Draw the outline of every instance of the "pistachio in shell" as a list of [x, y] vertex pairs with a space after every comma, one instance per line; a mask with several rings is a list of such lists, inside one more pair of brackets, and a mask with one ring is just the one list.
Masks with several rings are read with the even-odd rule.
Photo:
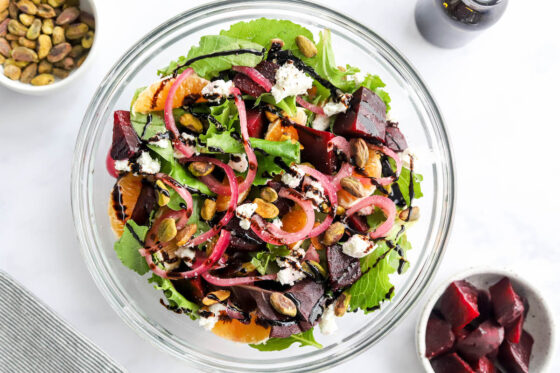
[[95, 20], [92, 14], [87, 12], [81, 11], [79, 19], [80, 19], [80, 22], [87, 24], [90, 29], [95, 29]]
[[54, 8], [47, 4], [40, 4], [37, 8], [37, 15], [41, 17], [46, 19], [53, 18], [56, 16], [56, 12]]
[[28, 30], [25, 26], [15, 19], [11, 19], [8, 24], [8, 30], [12, 35], [21, 36], [25, 36]]
[[42, 24], [42, 33], [48, 35], [52, 35], [55, 26], [54, 25], [54, 21], [51, 19], [45, 19]]
[[57, 45], [62, 43], [66, 41], [63, 28], [59, 26], [57, 26], [53, 28], [52, 39], [53, 45]]
[[30, 26], [34, 20], [35, 18], [34, 16], [23, 13], [22, 13], [20, 14], [19, 14], [18, 18], [20, 22], [21, 23], [25, 26]]
[[41, 32], [42, 23], [40, 19], [35, 19], [29, 28], [26, 34], [27, 39], [32, 40], [36, 40], [40, 34]]
[[22, 72], [20, 68], [14, 65], [5, 65], [4, 68], [4, 75], [10, 79], [14, 80], [18, 80], [21, 76], [21, 72]]
[[32, 63], [23, 69], [20, 79], [20, 81], [23, 83], [29, 84], [33, 78], [37, 75], [38, 65], [37, 63]]
[[38, 72], [39, 74], [50, 73], [53, 71], [53, 67], [51, 63], [50, 63], [46, 60], [41, 60], [38, 66]]
[[12, 58], [16, 61], [27, 62], [38, 62], [38, 57], [37, 53], [33, 50], [32, 49], [21, 46], [14, 48], [11, 53]]
[[26, 14], [33, 15], [37, 14], [37, 7], [32, 1], [28, 0], [21, 0], [16, 3], [17, 8], [22, 12]]
[[71, 7], [64, 9], [61, 14], [57, 17], [56, 22], [56, 24], [61, 26], [63, 25], [70, 24], [79, 18], [80, 14], [80, 10], [78, 8], [74, 7]]
[[19, 45], [20, 45], [24, 47], [29, 48], [34, 50], [36, 47], [37, 42], [28, 39], [24, 37], [19, 37], [18, 41]]
[[86, 35], [82, 38], [81, 43], [81, 44], [85, 49], [89, 49], [92, 47], [94, 40], [95, 35], [93, 31], [88, 31]]
[[39, 36], [38, 41], [38, 55], [39, 59], [43, 59], [47, 57], [49, 54], [52, 48], [52, 43], [51, 39], [48, 35], [44, 35], [44, 34]]
[[11, 55], [11, 49], [12, 49], [9, 43], [6, 39], [2, 38], [0, 38], [0, 54], [4, 56], [9, 58]]
[[35, 86], [41, 86], [48, 85], [54, 83], [55, 79], [55, 77], [51, 74], [40, 74], [31, 80], [31, 84]]
[[75, 24], [72, 24], [68, 26], [66, 30], [65, 35], [68, 40], [77, 40], [82, 38], [86, 35], [89, 30], [89, 27], [84, 23], [79, 23]]
[[56, 67], [52, 69], [52, 74], [56, 77], [60, 79], [64, 79], [69, 76], [70, 72], [66, 70], [61, 68]]
[[52, 63], [55, 63], [61, 61], [70, 53], [71, 49], [72, 48], [70, 44], [66, 42], [62, 43], [54, 46], [50, 51], [47, 57], [47, 60]]

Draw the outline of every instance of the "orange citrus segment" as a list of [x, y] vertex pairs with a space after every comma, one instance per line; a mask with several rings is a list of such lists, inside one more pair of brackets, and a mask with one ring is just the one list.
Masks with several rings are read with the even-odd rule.
[[292, 233], [297, 232], [301, 230], [305, 227], [307, 221], [307, 217], [303, 209], [296, 203], [282, 218], [282, 229], [288, 232]]
[[[141, 92], [133, 106], [133, 111], [145, 114], [152, 111], [157, 111], [164, 110], [164, 106], [170, 89], [176, 78], [166, 78], [151, 85]], [[173, 108], [181, 107], [186, 96], [193, 94], [200, 95], [202, 90], [209, 82], [208, 80], [202, 78], [195, 74], [194, 74], [183, 81], [183, 82], [178, 88], [173, 100]], [[203, 102], [207, 100], [200, 97], [196, 102]]]
[[262, 342], [269, 338], [270, 334], [271, 328], [262, 326], [256, 323], [256, 318], [252, 315], [250, 324], [244, 324], [237, 320], [225, 321], [219, 320], [212, 330], [214, 334], [225, 339], [240, 343], [253, 344]]
[[[122, 235], [125, 223], [132, 214], [137, 200], [140, 194], [142, 187], [142, 177], [131, 174], [127, 174], [117, 181], [117, 188], [121, 191], [118, 193], [112, 192], [111, 197], [109, 200], [109, 206], [108, 213], [112, 229], [119, 238]], [[118, 199], [120, 194], [120, 203]]]
[[267, 132], [265, 136], [265, 140], [274, 141], [284, 141], [289, 139], [297, 141], [299, 139], [297, 131], [294, 127], [290, 126], [284, 126], [281, 120], [278, 119], [270, 124]]
[[[230, 196], [222, 195], [218, 195], [217, 199], [216, 200], [216, 209], [218, 212], [222, 212], [227, 210], [229, 206], [230, 200]], [[247, 196], [250, 190], [250, 188], [248, 188], [245, 192], [241, 193], [238, 198], [238, 203], [241, 203]], [[227, 177], [226, 176], [222, 182], [222, 185], [229, 186], [229, 182]], [[237, 176], [237, 179], [238, 183], [242, 183], [244, 181], [244, 177], [242, 176]]]

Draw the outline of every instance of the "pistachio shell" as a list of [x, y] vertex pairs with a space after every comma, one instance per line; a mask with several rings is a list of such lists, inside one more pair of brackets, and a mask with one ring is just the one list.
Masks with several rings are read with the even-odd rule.
[[75, 40], [80, 39], [86, 35], [89, 30], [89, 27], [84, 23], [79, 23], [75, 24], [72, 24], [67, 27], [65, 34], [66, 38], [70, 40]]
[[62, 11], [62, 13], [57, 17], [56, 22], [57, 25], [64, 25], [69, 24], [73, 22], [78, 19], [80, 15], [80, 11], [78, 8], [74, 7], [69, 7]]
[[85, 49], [89, 49], [92, 47], [94, 40], [94, 36], [95, 36], [93, 31], [88, 31], [86, 35], [82, 38], [81, 43], [81, 44]]
[[37, 63], [32, 63], [27, 66], [23, 71], [19, 80], [23, 83], [29, 84], [33, 78], [37, 75], [37, 71], [38, 67]]
[[52, 38], [53, 44], [56, 45], [60, 44], [66, 41], [65, 38], [64, 34], [64, 30], [62, 27], [58, 26], [57, 26], [53, 28]]
[[32, 49], [35, 49], [37, 43], [34, 41], [32, 41], [24, 37], [19, 37], [18, 42], [21, 46]]
[[17, 8], [22, 12], [30, 15], [34, 15], [37, 14], [37, 7], [34, 3], [29, 0], [21, 0], [16, 3]]
[[6, 57], [10, 57], [11, 55], [11, 49], [12, 49], [9, 43], [6, 39], [2, 38], [0, 38], [0, 54]]
[[50, 35], [53, 33], [54, 27], [54, 21], [51, 19], [46, 19], [43, 21], [42, 28], [42, 32], [45, 34]]
[[5, 65], [4, 68], [4, 75], [9, 78], [13, 80], [19, 80], [19, 79], [21, 75], [21, 70], [19, 67], [12, 65]]
[[12, 58], [16, 61], [29, 62], [38, 62], [38, 56], [37, 54], [34, 50], [21, 46], [14, 48], [11, 53]]
[[18, 36], [25, 36], [27, 32], [27, 27], [26, 27], [16, 20], [15, 19], [11, 19], [8, 24], [8, 31], [12, 34]]
[[23, 13], [21, 13], [18, 18], [19, 18], [20, 23], [21, 23], [26, 26], [30, 26], [34, 20], [35, 18], [34, 16]]
[[29, 28], [26, 34], [27, 39], [32, 40], [36, 40], [40, 34], [41, 32], [42, 23], [40, 19], [35, 19], [32, 24]]
[[47, 35], [40, 35], [38, 39], [38, 55], [39, 59], [43, 59], [47, 57], [49, 54], [52, 48], [52, 43], [51, 38]]
[[53, 18], [57, 15], [55, 11], [50, 5], [46, 4], [42, 4], [37, 7], [37, 15], [43, 18]]
[[95, 20], [92, 14], [91, 14], [87, 12], [81, 11], [80, 16], [80, 21], [88, 25], [90, 29], [95, 29]]
[[49, 53], [47, 57], [47, 60], [52, 63], [58, 62], [63, 60], [70, 52], [71, 50], [71, 46], [69, 43], [65, 42], [57, 45], [52, 48]]
[[40, 86], [52, 84], [55, 80], [54, 76], [50, 74], [40, 74], [31, 80], [31, 84], [35, 86]]
[[39, 74], [50, 73], [53, 71], [53, 67], [51, 63], [50, 63], [46, 60], [41, 60], [38, 66], [38, 72]]

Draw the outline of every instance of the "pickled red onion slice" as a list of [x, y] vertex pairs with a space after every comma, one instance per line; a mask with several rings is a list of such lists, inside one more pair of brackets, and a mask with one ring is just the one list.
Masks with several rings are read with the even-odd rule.
[[296, 102], [301, 106], [306, 109], [318, 115], [325, 115], [323, 108], [319, 106], [313, 104], [307, 101], [300, 96], [296, 96]]
[[207, 282], [213, 285], [218, 286], [224, 287], [251, 284], [256, 281], [275, 280], [276, 278], [276, 274], [263, 275], [259, 276], [238, 277], [230, 278], [221, 278], [211, 275], [208, 271], [201, 275]]
[[270, 91], [272, 87], [272, 83], [257, 70], [255, 68], [244, 66], [232, 66], [232, 70], [243, 74], [247, 76], [252, 80], [263, 88], [266, 92]]
[[332, 183], [330, 181], [328, 177], [322, 173], [308, 166], [304, 165], [300, 165], [296, 167], [298, 167], [306, 173], [319, 181], [323, 187], [328, 198], [330, 203], [330, 210], [328, 214], [324, 220], [317, 226], [310, 231], [309, 237], [313, 237], [317, 236], [326, 230], [332, 222], [336, 213], [336, 209], [338, 204], [337, 195]]
[[356, 203], [346, 211], [346, 217], [348, 217], [365, 207], [375, 206], [382, 210], [386, 217], [385, 221], [373, 231], [369, 233], [371, 239], [383, 237], [390, 231], [394, 223], [396, 216], [396, 208], [394, 202], [390, 199], [386, 197], [378, 195], [374, 195], [365, 198]]

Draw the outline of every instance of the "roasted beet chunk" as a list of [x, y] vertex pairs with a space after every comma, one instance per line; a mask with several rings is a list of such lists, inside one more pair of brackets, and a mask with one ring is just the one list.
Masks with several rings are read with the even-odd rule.
[[304, 147], [301, 153], [301, 158], [303, 162], [311, 162], [319, 171], [331, 175], [336, 169], [336, 160], [337, 160], [334, 148], [335, 147], [329, 146], [329, 141], [336, 136], [329, 132], [317, 130], [312, 128], [295, 124], [298, 133], [299, 141]]
[[499, 361], [507, 370], [507, 372], [518, 373], [527, 373], [529, 370], [529, 365], [532, 348], [534, 342], [532, 337], [528, 332], [523, 331], [520, 341], [517, 345], [506, 340], [501, 346], [499, 352]]
[[467, 337], [457, 342], [457, 348], [461, 355], [471, 360], [476, 360], [496, 349], [502, 342], [504, 338], [504, 331], [503, 327], [491, 321], [485, 321], [484, 323], [480, 324], [478, 328], [469, 333]]
[[114, 116], [113, 138], [111, 150], [110, 154], [112, 159], [117, 160], [123, 160], [131, 157], [138, 152], [140, 145], [140, 141], [130, 122], [130, 111], [115, 111]]
[[365, 234], [369, 229], [369, 225], [368, 225], [366, 217], [356, 214], [354, 214], [347, 218], [348, 223], [350, 227], [361, 233]]
[[509, 326], [523, 314], [524, 308], [522, 300], [515, 292], [508, 277], [505, 277], [494, 285], [489, 288], [492, 300], [495, 318], [502, 326]]
[[518, 319], [513, 322], [510, 326], [506, 328], [506, 339], [512, 343], [519, 343], [522, 333], [523, 329], [524, 317], [522, 314]]
[[490, 359], [485, 356], [477, 360], [472, 366], [476, 373], [495, 373], [496, 369], [493, 363]]
[[392, 150], [396, 152], [401, 152], [407, 149], [408, 147], [406, 140], [404, 136], [398, 127], [398, 123], [392, 122], [388, 122], [386, 129], [385, 138], [385, 142], [387, 146]]
[[360, 278], [361, 275], [360, 260], [344, 254], [340, 245], [334, 245], [327, 248], [327, 258], [329, 274], [329, 282], [334, 292], [348, 287]]
[[143, 178], [142, 183], [142, 188], [136, 203], [131, 217], [133, 221], [140, 225], [148, 225], [150, 215], [156, 206], [156, 192], [153, 184]]
[[440, 300], [440, 310], [448, 322], [450, 322], [455, 331], [461, 329], [470, 322], [480, 315], [479, 314], [477, 303], [477, 290], [473, 285], [466, 281], [462, 280], [451, 283], [442, 296]]
[[[265, 89], [256, 83], [246, 75], [239, 73], [233, 78], [234, 85], [238, 88], [244, 93], [254, 97], [258, 97], [262, 94], [266, 92]], [[262, 61], [254, 68], [258, 71], [267, 79], [273, 84], [275, 83], [275, 78], [276, 72], [279, 66], [273, 62], [267, 61]]]
[[482, 289], [478, 289], [478, 309], [480, 314], [478, 318], [481, 322], [485, 321], [491, 318], [493, 312], [491, 298], [489, 291]]
[[455, 339], [455, 337], [451, 329], [451, 325], [447, 321], [439, 319], [439, 318], [433, 315], [428, 320], [426, 332], [426, 358], [431, 359], [447, 352], [452, 349]]
[[248, 109], [247, 112], [247, 125], [248, 133], [250, 137], [259, 138], [263, 138], [264, 123], [263, 118], [263, 114], [260, 110], [256, 109]]
[[386, 124], [386, 106], [379, 96], [365, 87], [362, 87], [354, 93], [348, 109], [344, 114], [339, 114], [334, 124], [334, 132], [339, 135], [354, 137], [366, 137], [381, 141], [385, 141]]
[[435, 373], [475, 373], [470, 366], [455, 353], [451, 353], [431, 360], [431, 364], [433, 369]]

